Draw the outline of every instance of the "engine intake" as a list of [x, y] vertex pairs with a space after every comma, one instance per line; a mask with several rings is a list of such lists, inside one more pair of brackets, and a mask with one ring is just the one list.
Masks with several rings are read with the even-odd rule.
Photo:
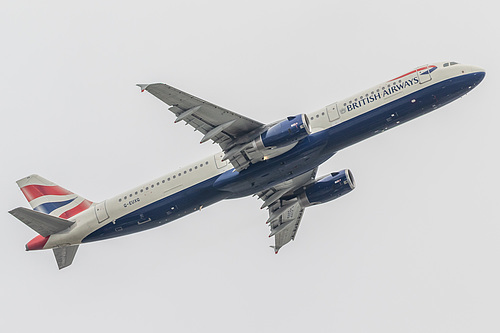
[[338, 198], [352, 191], [355, 187], [355, 183], [354, 178], [350, 170], [346, 169], [328, 175], [307, 186], [305, 190], [299, 195], [298, 199], [301, 206], [306, 207], [327, 202]]

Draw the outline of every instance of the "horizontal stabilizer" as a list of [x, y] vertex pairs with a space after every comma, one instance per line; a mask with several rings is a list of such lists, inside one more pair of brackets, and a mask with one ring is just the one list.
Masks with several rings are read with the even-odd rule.
[[73, 222], [49, 215], [32, 210], [23, 207], [19, 207], [15, 209], [8, 212], [32, 229], [44, 237], [57, 233], [66, 229], [75, 223]]
[[78, 245], [73, 245], [71, 246], [66, 246], [58, 248], [53, 248], [53, 250], [59, 269], [61, 269], [71, 265], [76, 254], [78, 247]]

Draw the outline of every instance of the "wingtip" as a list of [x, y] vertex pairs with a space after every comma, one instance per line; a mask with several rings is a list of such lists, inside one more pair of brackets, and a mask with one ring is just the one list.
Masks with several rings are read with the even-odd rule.
[[275, 254], [278, 254], [280, 248], [278, 248], [275, 246], [271, 245], [270, 247], [274, 249]]
[[150, 84], [136, 84], [136, 86], [140, 87], [142, 93], [143, 92], [147, 89], [147, 88], [149, 85]]

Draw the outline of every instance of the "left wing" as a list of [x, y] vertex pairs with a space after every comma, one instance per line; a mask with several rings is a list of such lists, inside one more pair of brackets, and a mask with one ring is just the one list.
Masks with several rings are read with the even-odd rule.
[[155, 96], [165, 103], [172, 106], [168, 109], [173, 112], [177, 117], [175, 122], [184, 121], [196, 130], [204, 134], [200, 143], [210, 140], [220, 145], [223, 150], [227, 152], [236, 145], [247, 143], [258, 135], [263, 129], [265, 125], [259, 122], [246, 117], [213, 104], [168, 85], [160, 83], [153, 84], [138, 84], [142, 91], [147, 91]]
[[261, 208], [268, 207], [269, 213], [269, 219], [265, 222], [269, 224], [271, 232], [269, 237], [275, 237], [275, 245], [273, 247], [277, 254], [279, 249], [290, 241], [295, 239], [305, 208], [301, 206], [300, 201], [297, 197], [293, 195], [296, 190], [309, 184], [314, 181], [317, 171], [317, 167], [311, 171], [279, 184], [265, 191], [257, 193], [260, 199], [265, 200]]

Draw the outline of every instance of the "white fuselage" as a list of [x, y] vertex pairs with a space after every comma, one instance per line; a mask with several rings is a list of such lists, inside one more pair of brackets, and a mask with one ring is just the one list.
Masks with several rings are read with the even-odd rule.
[[[145, 215], [143, 220], [140, 211], [145, 210], [160, 202], [167, 202], [167, 198], [174, 196], [233, 169], [232, 165], [226, 161], [222, 161], [224, 154], [221, 152], [129, 190], [105, 201], [94, 205], [71, 219], [75, 224], [63, 232], [51, 235], [44, 248], [51, 248], [63, 245], [74, 244], [79, 244], [88, 236], [106, 226], [115, 224], [114, 230], [119, 234], [121, 226], [117, 223], [120, 219], [137, 213], [138, 219], [135, 223], [140, 226], [158, 222]], [[363, 115], [367, 115], [374, 110], [381, 110], [384, 106], [389, 104], [394, 105], [394, 109], [386, 118], [390, 128], [400, 123], [397, 107], [401, 107], [403, 112], [409, 105], [420, 102], [415, 98], [408, 100], [407, 99], [430, 87], [442, 87], [450, 80], [471, 74], [483, 72], [482, 69], [459, 64], [444, 67], [444, 63], [437, 63], [410, 72], [395, 79], [387, 81], [329, 105], [307, 115], [310, 121], [313, 134], [328, 130], [333, 132], [335, 127], [350, 122]], [[387, 128], [378, 126], [370, 135], [380, 132]], [[225, 197], [222, 192], [216, 201], [232, 196], [229, 192]], [[180, 217], [190, 213], [191, 211], [174, 212]], [[165, 213], [169, 215], [169, 209], [176, 210], [176, 206], [169, 207], [165, 206]], [[433, 106], [428, 104], [426, 112], [431, 111]], [[203, 208], [195, 205], [192, 212]], [[401, 102], [401, 106], [394, 102]], [[159, 221], [160, 225], [166, 221]]]

